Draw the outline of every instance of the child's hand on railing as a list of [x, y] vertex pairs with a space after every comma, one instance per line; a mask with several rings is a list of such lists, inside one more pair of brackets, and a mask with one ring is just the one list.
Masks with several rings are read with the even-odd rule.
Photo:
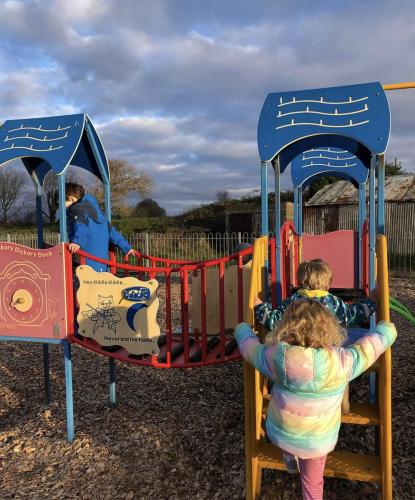
[[136, 251], [134, 249], [130, 249], [126, 254], [127, 257], [132, 256], [134, 256]]
[[75, 243], [70, 243], [68, 249], [69, 247], [70, 252], [73, 253], [77, 253], [79, 251], [80, 247], [81, 246]]

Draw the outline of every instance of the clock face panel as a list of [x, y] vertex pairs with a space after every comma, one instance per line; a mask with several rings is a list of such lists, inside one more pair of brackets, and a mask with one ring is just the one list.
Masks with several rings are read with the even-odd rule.
[[[13, 278], [7, 285], [3, 294], [3, 304], [5, 312], [10, 316], [10, 319], [15, 321], [18, 323], [28, 324], [36, 322], [44, 309], [45, 300], [41, 289], [37, 283], [32, 279], [24, 276]], [[26, 307], [18, 307], [26, 304], [31, 306], [25, 311]], [[20, 292], [21, 297], [15, 297]], [[19, 300], [24, 302], [18, 302]]]
[[0, 242], [0, 336], [27, 337], [43, 339], [62, 339], [68, 336], [68, 328], [72, 328], [73, 322], [68, 315], [69, 310], [73, 316], [72, 295], [72, 286], [67, 285], [68, 279], [65, 269], [65, 254], [66, 250], [63, 244], [45, 249], [34, 249], [11, 243]]

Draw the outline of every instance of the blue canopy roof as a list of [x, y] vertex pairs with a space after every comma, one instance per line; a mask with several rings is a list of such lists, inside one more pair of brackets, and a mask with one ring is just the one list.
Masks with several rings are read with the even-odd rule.
[[390, 130], [390, 115], [388, 102], [382, 86], [379, 82], [318, 89], [272, 93], [267, 96], [261, 111], [258, 126], [258, 145], [261, 161], [270, 161], [280, 154], [280, 168], [282, 172], [292, 159], [307, 149], [329, 146], [347, 150], [358, 156], [366, 166], [371, 154], [382, 154], [386, 151]]
[[0, 165], [21, 158], [26, 168], [37, 184], [41, 186], [48, 171], [52, 170], [57, 176], [63, 174], [69, 165], [74, 165], [84, 169], [96, 175], [101, 181], [109, 180], [109, 169], [104, 149], [98, 135], [86, 113], [71, 115], [13, 120], [7, 120], [0, 128]]

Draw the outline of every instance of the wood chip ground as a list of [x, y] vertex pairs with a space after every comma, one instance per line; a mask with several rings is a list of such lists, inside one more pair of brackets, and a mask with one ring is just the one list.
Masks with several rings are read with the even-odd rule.
[[[0, 350], [0, 498], [68, 499], [242, 499], [245, 494], [242, 365], [240, 361], [214, 367], [188, 370], [160, 370], [117, 363], [117, 407], [108, 406], [108, 359], [73, 346], [74, 398], [76, 438], [72, 445], [66, 442], [66, 425], [63, 359], [61, 347], [50, 346], [53, 389], [53, 403], [47, 407], [43, 400], [43, 378], [42, 349], [41, 345], [1, 342]], [[415, 328], [393, 313], [399, 335], [393, 350], [393, 454], [394, 498], [405, 500], [415, 498], [415, 357], [414, 352]], [[300, 499], [300, 480], [281, 472], [264, 471], [261, 499]], [[332, 479], [325, 479], [325, 499], [376, 499], [379, 488], [370, 484]], [[374, 452], [374, 429], [354, 427], [342, 429], [338, 448], [363, 452]], [[415, 312], [415, 283], [407, 279], [392, 279], [391, 293], [411, 310]], [[352, 397], [365, 399], [367, 382], [364, 377], [352, 385]]]

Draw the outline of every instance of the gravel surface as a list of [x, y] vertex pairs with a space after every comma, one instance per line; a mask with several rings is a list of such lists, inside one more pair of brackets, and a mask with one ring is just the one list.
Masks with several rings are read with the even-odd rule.
[[[242, 363], [234, 362], [220, 366], [188, 370], [159, 370], [117, 363], [117, 388], [118, 404], [114, 409], [108, 406], [108, 359], [73, 346], [74, 372], [74, 397], [76, 436], [73, 445], [66, 444], [63, 356], [60, 347], [50, 346], [53, 402], [48, 408], [43, 403], [42, 349], [40, 345], [1, 342], [0, 350], [0, 498], [55, 499], [59, 498], [170, 499], [239, 499], [245, 496]], [[415, 473], [415, 358], [413, 352], [415, 327], [393, 314], [400, 335], [393, 349], [393, 429], [394, 499], [415, 499], [414, 477]], [[300, 481], [281, 472], [264, 471], [262, 485], [262, 499], [300, 499]], [[340, 499], [376, 499], [378, 490], [375, 485], [327, 478], [325, 482], [325, 498]], [[338, 448], [373, 453], [374, 429], [354, 427], [342, 429]], [[415, 312], [415, 283], [405, 279], [391, 280], [391, 292], [411, 310]], [[352, 385], [353, 398], [365, 398], [366, 382], [364, 377]]]

